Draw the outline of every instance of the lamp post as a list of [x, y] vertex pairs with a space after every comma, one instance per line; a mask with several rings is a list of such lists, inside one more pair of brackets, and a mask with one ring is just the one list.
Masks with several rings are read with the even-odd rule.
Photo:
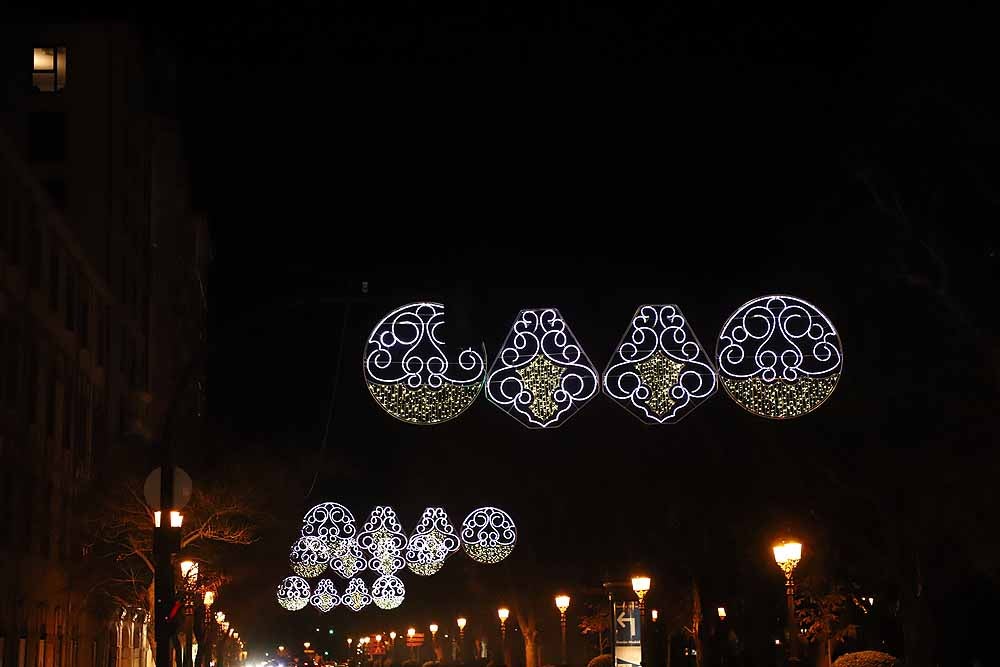
[[639, 602], [640, 624], [640, 666], [646, 667], [646, 662], [645, 649], [646, 643], [645, 639], [646, 631], [644, 598], [651, 586], [651, 579], [647, 576], [636, 576], [631, 578], [633, 590], [638, 597]]
[[785, 541], [772, 547], [776, 563], [785, 575], [786, 585], [787, 620], [786, 627], [786, 647], [789, 662], [798, 663], [800, 659], [799, 652], [799, 641], [795, 611], [794, 594], [794, 584], [793, 573], [801, 558], [802, 544], [794, 541]]
[[[411, 640], [414, 638], [416, 631], [414, 627], [408, 628], [406, 633], [409, 640]], [[412, 641], [407, 643], [411, 643], [410, 650], [411, 658], [416, 659], [416, 647], [412, 645]]]
[[567, 633], [566, 613], [570, 603], [570, 597], [564, 594], [555, 596], [555, 604], [560, 613], [561, 639], [561, 649], [562, 665], [567, 665], [567, 660], [566, 635]]

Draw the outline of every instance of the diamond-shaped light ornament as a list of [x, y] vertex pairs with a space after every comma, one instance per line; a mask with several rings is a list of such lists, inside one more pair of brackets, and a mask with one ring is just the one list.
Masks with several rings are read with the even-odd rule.
[[429, 576], [440, 570], [448, 555], [458, 550], [460, 546], [459, 538], [444, 509], [439, 507], [429, 507], [424, 510], [420, 521], [411, 534], [406, 549], [406, 565], [414, 573], [423, 576]]
[[322, 538], [309, 536], [310, 537], [300, 537], [293, 545], [290, 552], [289, 560], [293, 571], [300, 576], [308, 578], [319, 576], [325, 571], [329, 563], [331, 556], [330, 550], [326, 542]]
[[752, 300], [740, 307], [724, 324], [717, 343], [716, 355], [721, 383], [732, 399], [749, 412], [769, 419], [787, 419], [804, 415], [820, 406], [833, 392], [839, 380], [843, 364], [843, 352], [839, 335], [829, 318], [814, 305], [796, 297], [784, 295], [769, 295]]
[[366, 383], [373, 398], [390, 415], [405, 422], [423, 425], [437, 424], [454, 418], [468, 408], [479, 394], [485, 377], [485, 348], [481, 341], [476, 345], [458, 347], [451, 356], [442, 339], [442, 332], [445, 321], [445, 307], [440, 303], [418, 302], [400, 307], [386, 315], [370, 332], [364, 352], [363, 367]]
[[405, 564], [403, 553], [407, 543], [407, 539], [393, 509], [387, 506], [375, 506], [358, 539], [358, 545], [369, 555], [368, 568], [382, 575], [391, 575], [403, 568]]
[[322, 579], [318, 582], [315, 590], [310, 598], [310, 604], [317, 608], [323, 613], [327, 613], [340, 603], [340, 597], [331, 579]]
[[401, 605], [405, 597], [405, 588], [402, 581], [397, 577], [393, 575], [382, 575], [373, 583], [371, 596], [376, 606], [384, 610], [391, 610]]
[[277, 588], [277, 599], [280, 606], [289, 611], [297, 611], [302, 609], [309, 603], [310, 597], [310, 588], [308, 582], [304, 579], [298, 576], [290, 576], [285, 578]]
[[717, 376], [709, 357], [700, 344], [679, 308], [671, 305], [643, 305], [637, 309], [626, 332], [613, 353], [603, 376], [603, 392], [643, 422], [650, 424], [676, 423], [717, 390]]
[[598, 374], [560, 313], [556, 308], [522, 309], [515, 321], [487, 376], [486, 391], [489, 400], [529, 428], [548, 428], [560, 426], [593, 397], [599, 386]]
[[510, 515], [496, 507], [482, 507], [471, 512], [464, 520], [460, 536], [465, 553], [475, 561], [485, 564], [498, 563], [510, 555], [516, 544], [516, 527]]
[[353, 611], [357, 612], [372, 602], [372, 597], [369, 593], [364, 581], [359, 578], [354, 578], [349, 581], [344, 593], [341, 598], [341, 604], [348, 607]]
[[353, 536], [349, 538], [339, 538], [331, 549], [330, 567], [343, 578], [349, 579], [366, 568], [368, 563], [357, 541]]

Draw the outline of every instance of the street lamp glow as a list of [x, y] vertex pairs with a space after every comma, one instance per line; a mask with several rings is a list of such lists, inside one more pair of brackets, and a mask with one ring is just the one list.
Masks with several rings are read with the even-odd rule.
[[436, 623], [432, 623], [428, 626], [432, 634], [432, 636], [435, 635], [439, 628], [439, 627]]
[[[221, 624], [225, 620], [226, 616], [224, 612], [222, 611], [218, 611], [220, 612], [217, 612], [215, 617], [217, 622]], [[279, 647], [279, 651], [283, 649], [283, 647]]]
[[467, 619], [463, 617], [456, 618], [456, 622], [459, 628], [464, 631], [464, 627], [465, 628], [467, 623]]
[[407, 634], [408, 638], [412, 638], [414, 637], [416, 632], [415, 628], [411, 627], [407, 629]]
[[720, 621], [724, 621], [725, 620], [727, 615], [726, 611], [724, 607], [718, 607], [717, 611]]
[[181, 574], [184, 579], [189, 579], [189, 574], [193, 581], [197, 579], [198, 570], [198, 566], [196, 562], [191, 560], [185, 560], [180, 563], [180, 568]]
[[349, 637], [348, 636], [347, 640], [346, 640], [349, 646], [352, 645], [353, 641], [353, 639]]
[[389, 635], [390, 639], [394, 642], [395, 639], [397, 635], [398, 634], [394, 631], [390, 631]]
[[786, 541], [774, 546], [773, 550], [775, 561], [785, 574], [789, 579], [801, 558], [802, 544], [794, 541]]
[[[509, 617], [509, 608], [502, 607], [497, 610], [498, 617], [501, 622], [505, 622]], [[461, 628], [463, 624], [460, 624]]]
[[277, 648], [280, 654], [280, 652], [285, 652], [285, 646], [283, 645], [279, 645]]
[[382, 641], [382, 635], [380, 634], [376, 634], [375, 636], [375, 640], [378, 644], [379, 643]]
[[204, 604], [206, 607], [210, 607], [214, 604], [215, 598], [215, 592], [210, 590], [205, 592], [204, 597]]
[[654, 623], [658, 621], [658, 610], [656, 609], [652, 609], [651, 612], [651, 617]]
[[651, 585], [651, 581], [649, 577], [645, 576], [637, 576], [631, 578], [633, 590], [639, 598], [641, 602], [649, 590]]
[[306, 641], [306, 642], [303, 643], [304, 648], [308, 650], [311, 646], [311, 642]]
[[570, 604], [570, 597], [567, 595], [559, 595], [555, 597], [555, 605], [559, 610], [561, 614], [565, 614]]
[[[183, 515], [178, 511], [170, 511], [170, 521], [171, 527], [176, 528], [182, 527], [183, 519]], [[161, 511], [154, 511], [154, 526], [158, 528], [161, 526]]]

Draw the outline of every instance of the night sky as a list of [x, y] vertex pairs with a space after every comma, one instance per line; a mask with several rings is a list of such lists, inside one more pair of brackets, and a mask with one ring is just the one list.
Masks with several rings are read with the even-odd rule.
[[[427, 505], [443, 504], [456, 521], [478, 504], [496, 504], [514, 514], [524, 540], [517, 557], [552, 576], [552, 588], [591, 589], [643, 566], [663, 578], [689, 554], [669, 533], [678, 506], [703, 512], [706, 526], [747, 526], [743, 539], [721, 529], [708, 600], [769, 595], [781, 614], [780, 579], [767, 550], [772, 535], [791, 528], [829, 547], [851, 523], [817, 489], [813, 460], [831, 461], [847, 472], [872, 465], [873, 453], [911, 446], [934, 462], [938, 446], [975, 458], [997, 443], [988, 406], [966, 432], [965, 396], [986, 401], [968, 378], [998, 362], [967, 341], [985, 339], [996, 350], [997, 226], [997, 124], [977, 69], [987, 50], [986, 21], [951, 7], [947, 18], [911, 3], [821, 6], [708, 3], [587, 5], [567, 15], [500, 3], [298, 3], [249, 2], [229, 11], [181, 5], [144, 15], [180, 51], [179, 110], [199, 208], [207, 212], [216, 253], [210, 269], [209, 417], [233, 438], [279, 449], [298, 479], [285, 524], [250, 549], [228, 595], [250, 642], [289, 643], [318, 621], [312, 609], [290, 617], [273, 604], [272, 588], [286, 573], [285, 555], [303, 511], [320, 500], [341, 500], [361, 519], [375, 503], [395, 506], [408, 529]], [[481, 397], [460, 419], [430, 429], [404, 425], [379, 410], [363, 385], [360, 364], [364, 337], [387, 311], [414, 300], [441, 300], [464, 332], [477, 332], [492, 356], [521, 307], [558, 306], [597, 368], [602, 370], [639, 303], [677, 303], [710, 353], [723, 322], [741, 303], [766, 293], [791, 293], [818, 304], [838, 327], [845, 349], [845, 375], [827, 405], [788, 424], [760, 420], [719, 392], [677, 426], [647, 427], [600, 395], [563, 427], [550, 432], [528, 431]], [[430, 581], [408, 576], [409, 600], [382, 627], [486, 614], [497, 603], [469, 581], [495, 581], [457, 558]], [[339, 633], [382, 629], [339, 609], [330, 616]], [[321, 448], [349, 300], [333, 423], [326, 449]], [[927, 394], [949, 387], [942, 411], [922, 409]], [[942, 594], [942, 610], [954, 609], [967, 581]], [[962, 478], [964, 462], [941, 476]], [[997, 599], [995, 580], [983, 599]]]

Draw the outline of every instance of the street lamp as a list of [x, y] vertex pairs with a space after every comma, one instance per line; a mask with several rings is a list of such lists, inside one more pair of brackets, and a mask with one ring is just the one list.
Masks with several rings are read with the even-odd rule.
[[433, 623], [429, 624], [429, 628], [432, 634], [432, 638], [433, 640], [436, 636], [436, 632], [438, 631], [439, 627], [437, 624]]
[[353, 639], [349, 637], [346, 640], [349, 647], [352, 645], [353, 641]]
[[382, 639], [382, 635], [381, 634], [377, 634], [376, 633], [375, 638], [376, 643], [381, 643]]
[[460, 631], [460, 641], [464, 640], [464, 629], [467, 623], [467, 619], [463, 617], [457, 617], [456, 622]]
[[725, 621], [727, 615], [726, 611], [724, 607], [718, 607], [717, 610], [718, 616], [720, 621]]
[[389, 636], [392, 643], [394, 644], [397, 634], [395, 631], [390, 631]]
[[303, 643], [304, 648], [307, 650], [311, 647], [311, 642], [306, 641], [306, 642]]
[[285, 650], [285, 646], [281, 645], [280, 644], [277, 648], [279, 653], [284, 652]]
[[567, 664], [566, 635], [566, 612], [570, 604], [570, 597], [564, 594], [555, 596], [555, 604], [560, 613], [562, 662], [563, 666]]
[[651, 586], [651, 579], [647, 576], [634, 576], [631, 580], [633, 589], [639, 600], [640, 626], [640, 663], [642, 667], [646, 667], [645, 652], [645, 647], [646, 643], [645, 638], [646, 633], [645, 622], [645, 612], [644, 599]]
[[198, 575], [198, 566], [197, 562], [190, 560], [185, 560], [180, 563], [180, 569], [182, 577], [185, 581], [192, 584], [196, 583]]
[[220, 612], [217, 612], [215, 617], [217, 622], [221, 624], [225, 620], [226, 616], [224, 612], [222, 611], [218, 611]]
[[776, 563], [785, 575], [786, 585], [787, 618], [786, 631], [786, 643], [790, 661], [799, 662], [799, 638], [797, 638], [794, 597], [794, 584], [793, 573], [801, 558], [802, 544], [798, 542], [789, 540], [778, 544], [773, 547], [774, 558]]
[[209, 590], [204, 593], [203, 603], [206, 608], [210, 608], [214, 604], [215, 598], [215, 591]]
[[651, 618], [653, 622], [657, 622], [658, 620], [658, 610], [656, 609], [652, 609], [651, 612]]

